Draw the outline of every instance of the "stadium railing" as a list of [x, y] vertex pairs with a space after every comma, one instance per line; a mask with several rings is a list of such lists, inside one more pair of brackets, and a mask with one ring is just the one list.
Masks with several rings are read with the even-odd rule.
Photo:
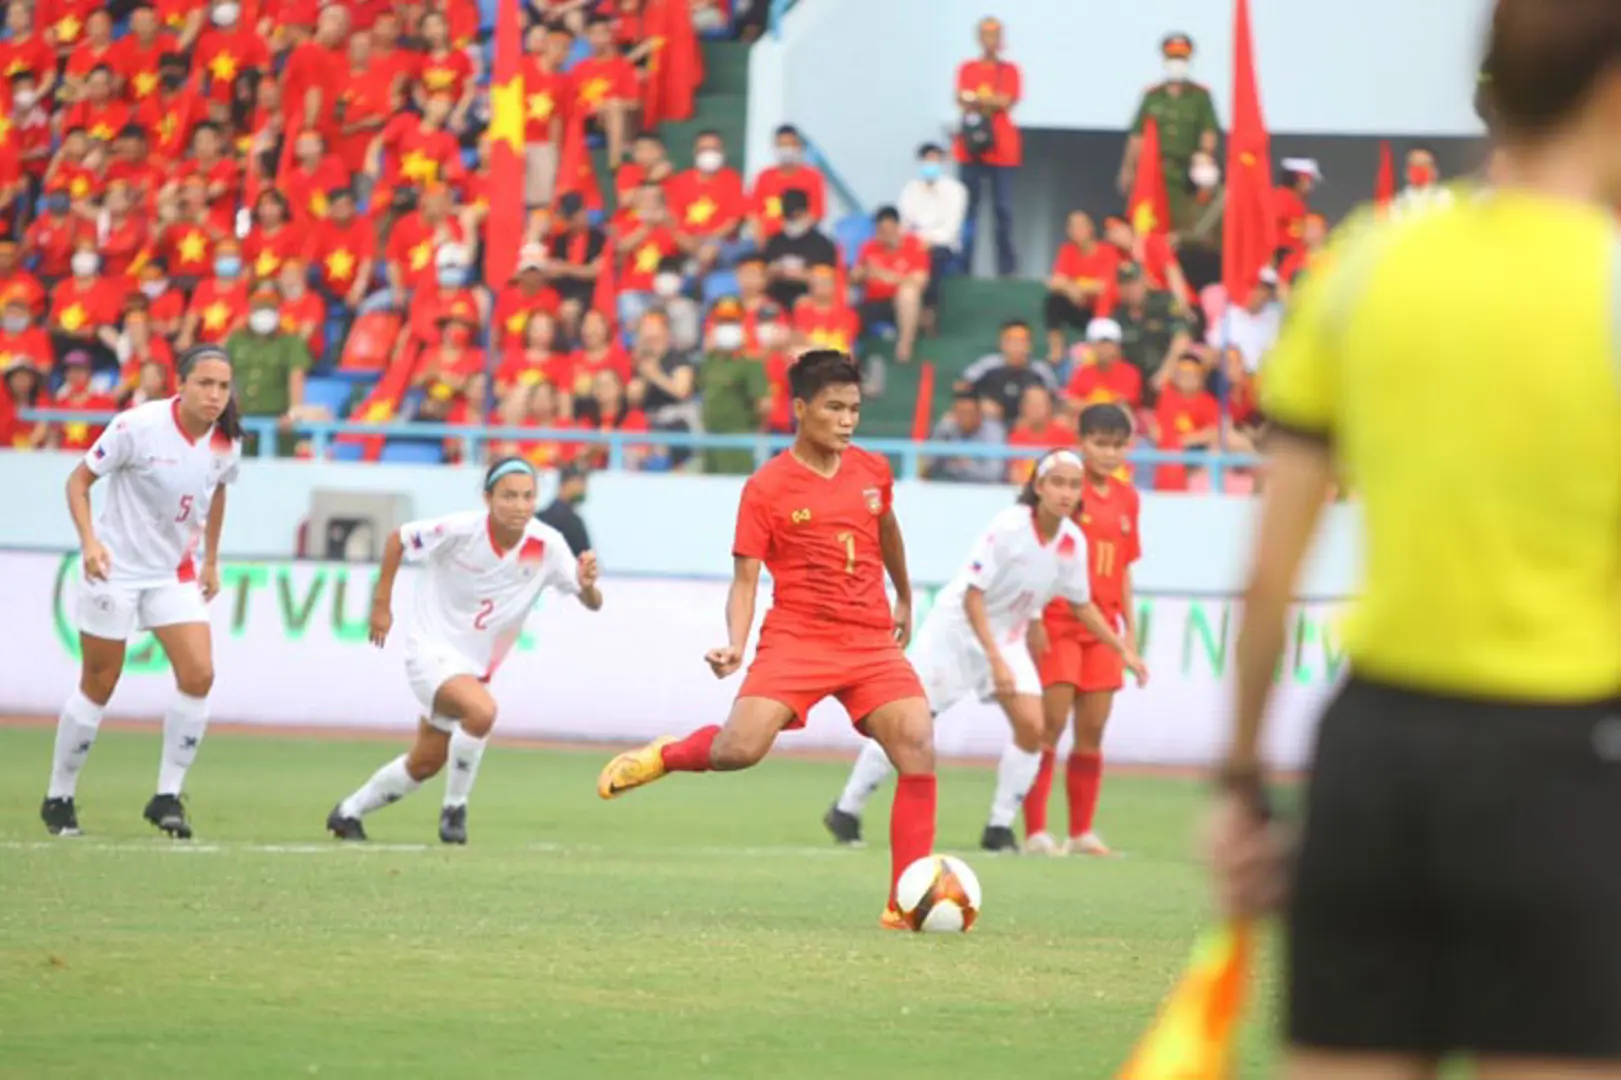
[[[464, 461], [483, 461], [485, 442], [508, 441], [528, 444], [548, 442], [606, 448], [608, 469], [625, 469], [627, 452], [653, 448], [694, 451], [717, 450], [753, 450], [757, 466], [793, 443], [793, 436], [761, 434], [722, 435], [681, 432], [632, 432], [488, 426], [484, 427], [419, 422], [372, 424], [337, 421], [301, 421], [284, 430], [276, 417], [255, 417], [242, 419], [243, 430], [258, 436], [257, 457], [274, 458], [276, 435], [292, 433], [309, 439], [313, 458], [324, 460], [335, 438], [383, 437], [418, 442], [461, 441]], [[897, 476], [902, 479], [921, 478], [925, 461], [950, 458], [1030, 460], [1041, 451], [1025, 446], [962, 444], [876, 438], [859, 440], [863, 448], [899, 461]], [[1229, 470], [1256, 467], [1261, 461], [1256, 455], [1230, 452], [1200, 452], [1133, 449], [1124, 456], [1132, 466], [1187, 465], [1209, 469], [1212, 491], [1221, 491], [1224, 474]], [[38, 422], [106, 425], [117, 415], [67, 410], [36, 409], [20, 411], [21, 419]]]

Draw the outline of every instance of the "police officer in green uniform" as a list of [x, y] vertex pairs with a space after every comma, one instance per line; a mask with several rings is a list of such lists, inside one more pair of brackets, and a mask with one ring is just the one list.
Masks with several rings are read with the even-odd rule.
[[1121, 193], [1128, 195], [1134, 178], [1146, 120], [1152, 116], [1157, 123], [1173, 230], [1181, 233], [1192, 228], [1201, 212], [1190, 185], [1189, 170], [1196, 150], [1214, 154], [1221, 130], [1209, 89], [1187, 78], [1195, 45], [1186, 33], [1172, 33], [1161, 42], [1167, 80], [1147, 89], [1133, 121], [1118, 181]]
[[[231, 362], [235, 394], [243, 417], [280, 417], [283, 429], [277, 436], [277, 456], [292, 457], [298, 440], [291, 428], [293, 410], [303, 404], [304, 380], [313, 360], [303, 339], [297, 334], [283, 332], [280, 325], [280, 293], [273, 284], [261, 283], [252, 294], [247, 325], [232, 333], [224, 345]], [[257, 436], [250, 434], [244, 440], [243, 453], [250, 456], [257, 453]]]
[[1117, 272], [1119, 303], [1113, 315], [1121, 330], [1120, 348], [1123, 358], [1138, 370], [1143, 379], [1145, 404], [1152, 404], [1170, 374], [1172, 363], [1192, 342], [1189, 324], [1177, 311], [1172, 297], [1168, 292], [1149, 288], [1140, 267], [1133, 263], [1122, 263]]
[[[702, 402], [702, 418], [705, 431], [711, 434], [746, 434], [760, 431], [771, 391], [770, 380], [761, 361], [745, 352], [744, 309], [734, 297], [725, 297], [716, 303], [711, 316], [714, 324], [709, 336], [709, 349], [698, 367], [697, 383]], [[753, 450], [708, 450], [704, 452], [704, 471], [713, 474], [747, 475], [754, 470], [756, 463]]]

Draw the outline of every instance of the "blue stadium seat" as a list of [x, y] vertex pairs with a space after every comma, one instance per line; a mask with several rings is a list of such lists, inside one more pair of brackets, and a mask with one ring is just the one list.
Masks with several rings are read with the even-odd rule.
[[310, 376], [305, 383], [305, 405], [325, 407], [334, 418], [341, 418], [347, 415], [350, 401], [354, 392], [354, 384], [348, 380], [324, 376]]
[[351, 441], [352, 442], [335, 442], [330, 444], [331, 460], [342, 462], [358, 462], [363, 459], [365, 447], [364, 443]]
[[441, 464], [443, 460], [443, 447], [437, 442], [426, 442], [418, 440], [388, 441], [383, 448], [379, 460], [383, 463], [408, 464]]
[[723, 296], [737, 296], [739, 291], [737, 274], [731, 270], [716, 270], [707, 275], [702, 281], [702, 298], [707, 304]]
[[849, 215], [836, 222], [833, 229], [833, 239], [840, 246], [847, 266], [853, 266], [862, 246], [874, 236], [875, 228], [871, 218], [865, 215]]
[[322, 377], [333, 380], [346, 382], [355, 389], [351, 392], [358, 397], [370, 392], [371, 388], [380, 380], [381, 371], [349, 370], [340, 370], [333, 371]]

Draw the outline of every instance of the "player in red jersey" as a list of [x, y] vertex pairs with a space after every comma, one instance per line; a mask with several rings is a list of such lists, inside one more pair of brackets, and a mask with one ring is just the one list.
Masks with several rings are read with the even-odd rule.
[[[1075, 740], [1067, 763], [1066, 784], [1069, 808], [1069, 834], [1063, 852], [1107, 856], [1110, 850], [1091, 828], [1101, 785], [1101, 743], [1115, 693], [1125, 684], [1121, 656], [1081, 626], [1068, 607], [1056, 603], [1048, 607], [1040, 624], [1031, 626], [1031, 652], [1036, 656], [1043, 689], [1046, 741], [1037, 778], [1024, 802], [1027, 852], [1057, 854], [1061, 850], [1046, 829], [1046, 810], [1053, 777], [1057, 743], [1072, 714]], [[1135, 653], [1137, 645], [1129, 567], [1140, 557], [1139, 496], [1131, 485], [1116, 478], [1132, 431], [1129, 416], [1115, 404], [1097, 404], [1084, 409], [1079, 420], [1080, 443], [1086, 476], [1077, 519], [1089, 545], [1091, 598], [1113, 628], [1122, 628], [1128, 649]]]
[[[781, 731], [802, 727], [811, 708], [829, 695], [841, 701], [859, 731], [879, 742], [900, 774], [891, 815], [892, 884], [882, 926], [905, 928], [894, 906], [893, 883], [910, 863], [931, 853], [934, 841], [936, 796], [932, 723], [923, 687], [903, 652], [910, 635], [911, 591], [902, 535], [891, 505], [893, 478], [886, 459], [850, 445], [860, 408], [860, 370], [848, 355], [830, 349], [807, 352], [789, 371], [798, 433], [792, 448], [761, 467], [744, 486], [733, 545], [734, 577], [727, 603], [728, 643], [704, 656], [717, 679], [739, 670], [753, 619], [762, 563], [774, 581], [773, 605], [764, 620], [754, 659], [724, 726], [706, 725], [681, 740], [663, 738], [614, 758], [600, 774], [598, 792], [609, 799], [672, 773], [747, 769], [762, 760]], [[893, 611], [883, 585], [886, 570], [897, 591]]]

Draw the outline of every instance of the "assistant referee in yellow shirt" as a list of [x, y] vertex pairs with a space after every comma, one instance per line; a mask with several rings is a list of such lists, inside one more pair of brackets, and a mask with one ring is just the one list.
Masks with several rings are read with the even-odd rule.
[[[1492, 31], [1487, 102], [1495, 150], [1490, 187], [1393, 218], [1351, 221], [1289, 310], [1279, 344], [1261, 371], [1263, 406], [1276, 425], [1238, 655], [1234, 734], [1212, 820], [1210, 855], [1225, 913], [1252, 917], [1282, 905], [1287, 915], [1287, 1076], [1299, 1080], [1416, 1080], [1436, 1076], [1442, 1057], [1469, 1056], [1482, 1080], [1621, 1078], [1621, 240], [1612, 208], [1621, 203], [1621, 0], [1502, 0]], [[1363, 508], [1364, 585], [1344, 632], [1352, 676], [1322, 717], [1298, 847], [1289, 861], [1262, 799], [1261, 723], [1284, 638], [1284, 614], [1337, 471], [1347, 477]]]

